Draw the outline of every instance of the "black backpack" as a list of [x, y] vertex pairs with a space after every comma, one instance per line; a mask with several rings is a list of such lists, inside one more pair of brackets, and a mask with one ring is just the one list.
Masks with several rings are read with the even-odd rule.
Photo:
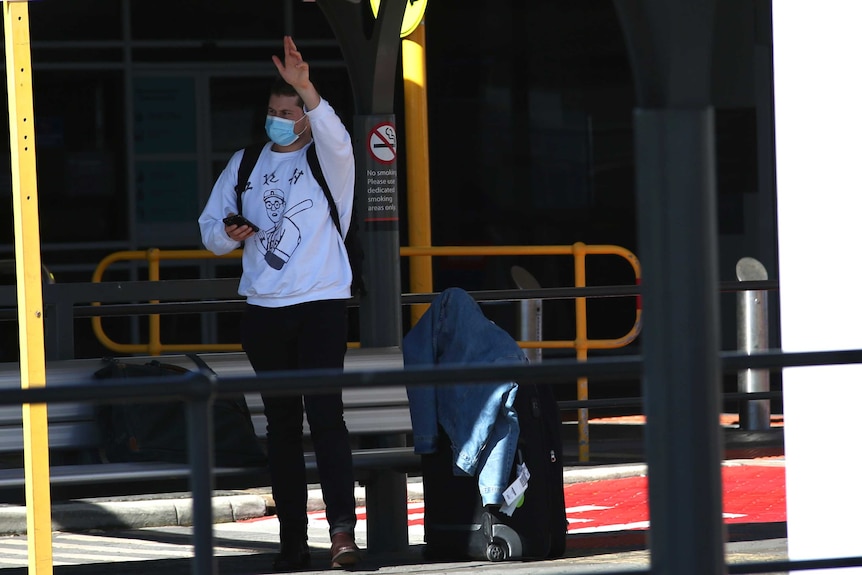
[[[364, 296], [366, 292], [362, 270], [364, 258], [364, 251], [359, 236], [357, 225], [351, 225], [346, 235], [342, 233], [338, 212], [331, 192], [323, 174], [313, 141], [307, 150], [307, 158], [312, 174], [323, 190], [329, 204], [330, 214], [332, 220], [340, 237], [342, 237], [348, 255], [353, 277], [350, 293], [354, 296]], [[237, 213], [242, 214], [242, 193], [246, 189], [250, 175], [262, 149], [262, 144], [245, 147], [238, 171], [237, 184], [235, 188], [237, 199]], [[356, 211], [354, 202], [351, 223], [357, 222]]]
[[[157, 402], [117, 402], [96, 405], [96, 418], [100, 429], [105, 459], [110, 462], [144, 461], [188, 463], [186, 418], [184, 402], [179, 401]], [[263, 447], [257, 437], [244, 395], [233, 397], [219, 397], [212, 402], [214, 464], [221, 467], [258, 467], [266, 465], [267, 459]], [[93, 374], [95, 379], [150, 377], [177, 377], [189, 372], [185, 367], [153, 360], [142, 363], [120, 361], [115, 358], [103, 358], [105, 365]], [[204, 371], [213, 371], [196, 354], [186, 354]]]

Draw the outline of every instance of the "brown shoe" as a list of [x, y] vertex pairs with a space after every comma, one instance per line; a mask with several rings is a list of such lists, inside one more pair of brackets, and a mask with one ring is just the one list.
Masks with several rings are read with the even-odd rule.
[[347, 567], [352, 566], [358, 563], [360, 559], [360, 553], [359, 549], [355, 543], [353, 535], [347, 532], [339, 532], [332, 535], [331, 558], [333, 568]]

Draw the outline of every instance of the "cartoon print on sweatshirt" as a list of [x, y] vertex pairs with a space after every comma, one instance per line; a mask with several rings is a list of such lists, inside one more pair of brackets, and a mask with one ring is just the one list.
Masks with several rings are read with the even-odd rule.
[[287, 209], [283, 191], [277, 188], [272, 188], [264, 191], [263, 198], [268, 217], [274, 226], [257, 233], [255, 243], [260, 251], [264, 254], [264, 259], [269, 266], [277, 270], [281, 270], [303, 239], [300, 229], [291, 218], [299, 213], [312, 207], [313, 203], [311, 199], [306, 199]]

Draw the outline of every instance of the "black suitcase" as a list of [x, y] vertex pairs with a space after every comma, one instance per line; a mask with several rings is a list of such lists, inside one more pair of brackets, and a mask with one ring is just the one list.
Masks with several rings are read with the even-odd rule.
[[514, 404], [520, 426], [518, 453], [512, 473], [512, 481], [516, 478], [516, 468], [520, 459], [526, 464], [530, 474], [529, 483], [522, 503], [510, 517], [498, 512], [488, 512], [483, 508], [476, 477], [456, 476], [452, 473], [452, 448], [442, 430], [438, 452], [421, 456], [424, 502], [425, 557], [436, 560], [469, 559], [499, 561], [510, 559], [525, 559], [561, 557], [565, 551], [568, 524], [564, 502], [561, 427], [559, 409], [549, 385], [519, 384]]

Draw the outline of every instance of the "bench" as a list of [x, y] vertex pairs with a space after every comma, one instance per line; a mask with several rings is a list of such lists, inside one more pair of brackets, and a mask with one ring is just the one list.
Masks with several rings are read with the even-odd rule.
[[[98, 456], [101, 440], [95, 417], [95, 406], [89, 403], [56, 403], [48, 406], [48, 439], [51, 456], [51, 487], [53, 500], [95, 496], [182, 491], [188, 489], [189, 465], [154, 462], [101, 463]], [[419, 457], [413, 453], [409, 440], [412, 429], [405, 387], [369, 387], [343, 390], [345, 420], [350, 434], [357, 481], [366, 487], [369, 533], [377, 515], [389, 513], [405, 505], [392, 483], [393, 476], [419, 470]], [[23, 501], [24, 488], [22, 411], [19, 405], [0, 406], [0, 494], [6, 502]], [[100, 358], [47, 361], [46, 380], [48, 386], [74, 385], [91, 380], [93, 373], [105, 364]], [[404, 368], [400, 348], [349, 349], [345, 359], [345, 371], [374, 371]], [[213, 471], [215, 489], [234, 489], [269, 485], [268, 469], [241, 467], [234, 468], [215, 467]], [[253, 376], [253, 371], [243, 352], [198, 354], [222, 378]], [[247, 393], [246, 398], [256, 432], [261, 441], [265, 440], [266, 422], [259, 393]], [[18, 363], [0, 363], [0, 388], [20, 387], [20, 368]], [[196, 370], [193, 360], [183, 355], [165, 355], [156, 357], [139, 356], [119, 359], [139, 363], [154, 359]], [[319, 483], [315, 460], [309, 441], [306, 456], [309, 483]], [[310, 436], [306, 423], [305, 435]]]

